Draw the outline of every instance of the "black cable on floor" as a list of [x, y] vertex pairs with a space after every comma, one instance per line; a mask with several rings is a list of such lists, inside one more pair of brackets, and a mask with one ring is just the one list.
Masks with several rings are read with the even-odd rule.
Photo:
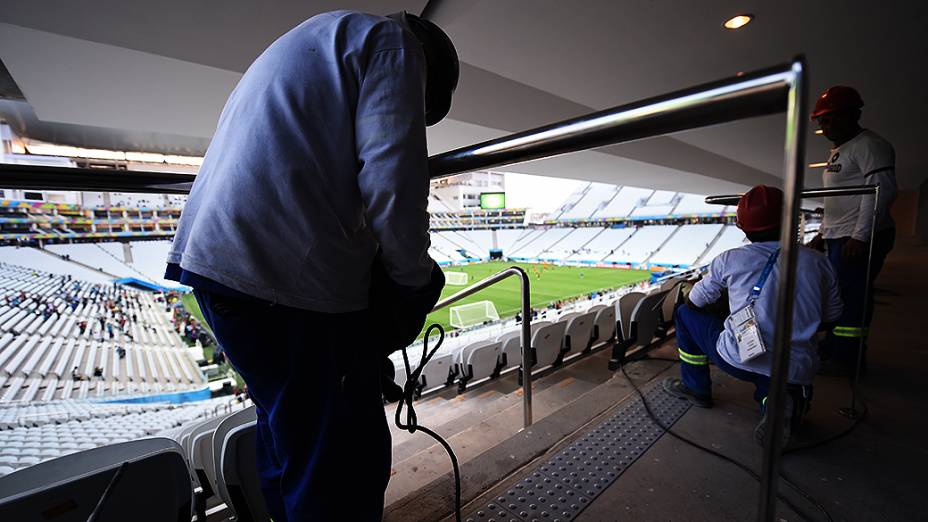
[[869, 410], [868, 406], [858, 388], [856, 396], [858, 401], [861, 403], [863, 410], [861, 414], [854, 419], [850, 426], [835, 434], [818, 441], [804, 445], [790, 448], [784, 451], [782, 455], [787, 455], [820, 447], [835, 441], [849, 434], [868, 416]]
[[[624, 363], [620, 369], [635, 391], [641, 399], [646, 412], [651, 420], [666, 433], [684, 443], [723, 460], [737, 467], [760, 483], [761, 477], [749, 467], [733, 458], [697, 443], [673, 431], [658, 420], [657, 416], [653, 413], [643, 393], [631, 377], [627, 374]], [[781, 478], [795, 491], [821, 511], [829, 522], [834, 521], [825, 507], [797, 485], [781, 474]], [[788, 499], [780, 494], [777, 494], [778, 499], [806, 520], [812, 520], [808, 516]], [[648, 360], [647, 357], [639, 360]], [[659, 358], [652, 358], [653, 361]]]
[[[421, 360], [417, 368], [412, 371], [406, 348], [401, 349], [407, 376], [406, 382], [403, 388], [403, 396], [398, 402], [395, 418], [395, 423], [397, 427], [411, 433], [421, 431], [436, 440], [445, 450], [449, 455], [453, 469], [455, 494], [454, 509], [456, 522], [462, 522], [461, 507], [461, 480], [459, 466], [457, 458], [449, 443], [435, 432], [425, 427], [418, 425], [416, 413], [413, 406], [413, 402], [421, 373], [426, 365], [442, 344], [445, 333], [443, 328], [438, 324], [432, 324], [427, 329], [423, 338], [423, 347]], [[434, 330], [438, 331], [439, 336], [435, 346], [430, 352], [428, 348], [429, 337]], [[406, 422], [401, 421], [404, 402], [407, 409]]]

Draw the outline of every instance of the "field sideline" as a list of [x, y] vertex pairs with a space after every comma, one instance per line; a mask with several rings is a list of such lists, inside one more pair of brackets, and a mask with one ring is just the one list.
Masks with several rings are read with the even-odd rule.
[[[530, 277], [531, 303], [534, 309], [542, 308], [552, 302], [579, 296], [595, 291], [620, 287], [649, 279], [650, 271], [532, 264], [497, 261], [468, 265], [443, 267], [446, 272], [467, 272], [471, 284], [511, 266], [518, 266], [527, 272]], [[466, 298], [457, 304], [463, 304], [489, 300], [493, 302], [501, 318], [513, 316], [518, 312], [520, 305], [520, 284], [518, 278], [512, 277], [475, 295]], [[449, 324], [450, 314], [448, 308], [429, 315], [426, 325], [439, 322], [448, 332], [451, 328]], [[442, 298], [449, 296], [466, 287], [446, 285], [442, 292]]]

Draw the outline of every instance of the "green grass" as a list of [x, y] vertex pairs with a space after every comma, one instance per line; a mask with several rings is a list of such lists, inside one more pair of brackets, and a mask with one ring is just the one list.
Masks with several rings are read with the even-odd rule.
[[[616, 288], [646, 280], [650, 277], [650, 271], [562, 266], [525, 264], [500, 261], [461, 266], [445, 267], [445, 271], [458, 272], [466, 272], [469, 276], [469, 285], [511, 266], [519, 266], [528, 273], [530, 280], [531, 306], [536, 309], [542, 308], [553, 302], [587, 294], [594, 291]], [[511, 317], [519, 311], [521, 298], [519, 277], [511, 277], [455, 304], [457, 305], [487, 300], [493, 301], [501, 318]], [[426, 324], [440, 323], [447, 331], [451, 329], [449, 322], [451, 312], [446, 308], [429, 315]], [[466, 287], [446, 285], [442, 292], [442, 298], [447, 297]], [[536, 270], [541, 274], [536, 276]]]
[[[184, 307], [197, 321], [211, 332], [207, 323], [204, 318], [198, 303], [193, 293], [188, 293], [182, 294], [181, 301]], [[203, 347], [204, 357], [207, 361], [211, 361], [213, 356], [214, 349], [211, 345], [210, 347]]]

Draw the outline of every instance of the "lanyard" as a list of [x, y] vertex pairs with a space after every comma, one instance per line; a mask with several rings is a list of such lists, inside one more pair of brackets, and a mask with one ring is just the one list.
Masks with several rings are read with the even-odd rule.
[[751, 305], [757, 300], [767, 279], [772, 271], [778, 257], [779, 251], [778, 247], [770, 256], [758, 281], [751, 289], [749, 300]]

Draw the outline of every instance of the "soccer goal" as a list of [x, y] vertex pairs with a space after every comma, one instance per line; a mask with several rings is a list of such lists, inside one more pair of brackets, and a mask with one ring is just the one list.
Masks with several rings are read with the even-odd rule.
[[469, 280], [468, 274], [464, 272], [446, 272], [444, 273], [447, 286], [448, 285], [460, 286], [467, 285]]
[[462, 328], [482, 323], [486, 321], [498, 320], [499, 316], [494, 303], [490, 301], [482, 301], [453, 307], [450, 308], [450, 325], [456, 328]]

